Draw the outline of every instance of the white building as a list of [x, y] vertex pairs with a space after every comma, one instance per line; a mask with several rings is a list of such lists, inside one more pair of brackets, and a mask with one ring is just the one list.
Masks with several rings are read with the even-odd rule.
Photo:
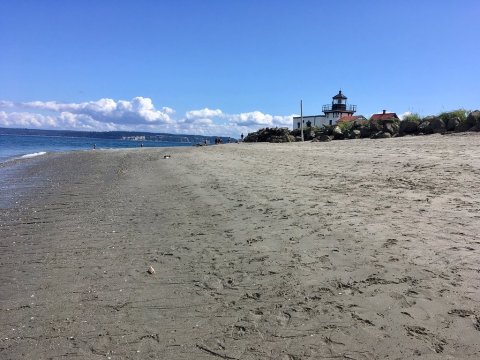
[[[327, 123], [325, 115], [316, 115], [312, 116], [303, 116], [304, 128], [309, 127], [321, 127], [324, 125], [329, 124]], [[300, 128], [301, 124], [301, 117], [294, 117], [293, 120], [293, 129], [295, 129]]]
[[[348, 116], [352, 116], [356, 111], [356, 105], [347, 105], [347, 98], [340, 89], [338, 94], [332, 97], [332, 104], [323, 105], [322, 108], [324, 115], [304, 116], [303, 117], [304, 128], [309, 127], [321, 127], [324, 125], [332, 125], [336, 123], [341, 117]], [[293, 129], [297, 129], [301, 127], [301, 117], [293, 117]]]

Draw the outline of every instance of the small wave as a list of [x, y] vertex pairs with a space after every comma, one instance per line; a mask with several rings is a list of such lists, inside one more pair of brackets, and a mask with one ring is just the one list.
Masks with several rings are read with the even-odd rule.
[[28, 154], [21, 156], [21, 158], [30, 158], [38, 156], [44, 155], [47, 153], [45, 152], [38, 152], [34, 153]]

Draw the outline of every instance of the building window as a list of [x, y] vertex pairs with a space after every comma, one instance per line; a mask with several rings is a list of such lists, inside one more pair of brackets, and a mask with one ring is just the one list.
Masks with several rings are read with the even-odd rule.
[[298, 128], [300, 128], [300, 122], [297, 123]]
[[329, 125], [332, 125], [332, 120], [329, 120]]

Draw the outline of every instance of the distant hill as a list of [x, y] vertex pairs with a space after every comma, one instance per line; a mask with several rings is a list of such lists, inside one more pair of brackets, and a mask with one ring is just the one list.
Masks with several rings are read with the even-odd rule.
[[0, 135], [16, 135], [45, 136], [68, 137], [82, 137], [108, 139], [126, 139], [134, 140], [139, 137], [143, 141], [180, 142], [196, 144], [201, 143], [206, 139], [212, 144], [214, 143], [216, 138], [220, 138], [224, 143], [237, 140], [229, 137], [206, 136], [196, 135], [173, 134], [163, 133], [137, 132], [123, 131], [96, 132], [92, 131], [51, 130], [31, 129], [5, 128], [0, 128]]

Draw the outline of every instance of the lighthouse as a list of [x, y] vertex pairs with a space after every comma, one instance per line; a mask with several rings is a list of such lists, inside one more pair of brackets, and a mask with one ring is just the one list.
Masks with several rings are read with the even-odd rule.
[[348, 116], [352, 116], [356, 111], [356, 105], [347, 104], [347, 98], [344, 94], [343, 95], [341, 89], [338, 94], [332, 97], [332, 104], [323, 105], [322, 110], [325, 115], [325, 122], [330, 125], [335, 124], [340, 118]]
[[[303, 128], [316, 127], [320, 127], [328, 125], [335, 125], [337, 121], [343, 118], [346, 119], [350, 117], [353, 119], [353, 115], [356, 111], [356, 105], [347, 104], [347, 98], [340, 89], [337, 95], [333, 96], [331, 104], [323, 105], [322, 110], [324, 114], [322, 115], [303, 116]], [[302, 117], [293, 117], [293, 129], [301, 129]]]

